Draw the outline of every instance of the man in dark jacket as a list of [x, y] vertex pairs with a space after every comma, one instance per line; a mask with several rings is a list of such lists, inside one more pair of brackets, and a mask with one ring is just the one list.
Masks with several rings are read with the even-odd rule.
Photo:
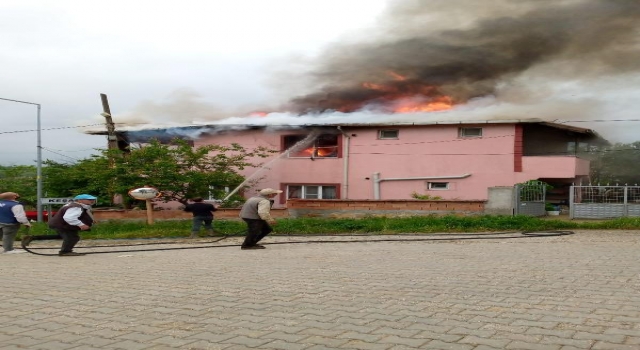
[[96, 201], [97, 197], [86, 194], [82, 194], [74, 197], [74, 201], [62, 207], [48, 222], [48, 226], [56, 231], [59, 235], [39, 236], [27, 236], [23, 238], [22, 245], [26, 246], [33, 240], [37, 240], [57, 238], [63, 238], [62, 246], [58, 256], [81, 256], [86, 254], [73, 252], [73, 249], [80, 239], [79, 232], [89, 230], [94, 222], [91, 207]]
[[213, 212], [217, 210], [215, 206], [211, 204], [203, 202], [203, 198], [197, 197], [192, 199], [193, 203], [185, 205], [184, 211], [193, 213], [193, 220], [192, 229], [191, 233], [190, 238], [195, 238], [198, 236], [200, 229], [203, 223], [209, 237], [214, 235], [212, 223], [214, 218]]

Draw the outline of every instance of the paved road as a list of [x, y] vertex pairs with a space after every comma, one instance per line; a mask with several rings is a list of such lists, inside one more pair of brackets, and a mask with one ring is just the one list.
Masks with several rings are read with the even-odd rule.
[[[266, 250], [242, 251], [235, 247], [87, 255], [83, 257], [45, 257], [28, 254], [0, 255], [0, 349], [425, 349], [640, 349], [640, 232], [621, 231], [601, 232], [589, 231], [561, 237], [459, 241], [292, 244], [269, 245]], [[300, 238], [266, 238], [266, 242], [296, 241]], [[223, 243], [238, 243], [235, 238]]]

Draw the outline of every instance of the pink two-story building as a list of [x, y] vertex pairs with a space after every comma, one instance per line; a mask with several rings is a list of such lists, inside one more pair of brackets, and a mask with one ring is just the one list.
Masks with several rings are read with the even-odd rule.
[[555, 186], [550, 201], [561, 202], [568, 198], [568, 187], [572, 184], [588, 183], [589, 161], [579, 156], [588, 150], [589, 145], [604, 141], [592, 130], [537, 120], [515, 121], [491, 121], [479, 123], [441, 122], [424, 124], [410, 123], [306, 125], [302, 126], [248, 126], [208, 125], [214, 132], [201, 136], [193, 145], [238, 143], [248, 149], [259, 146], [278, 150], [270, 160], [259, 159], [263, 167], [245, 169], [243, 175], [247, 177], [252, 188], [242, 192], [248, 197], [254, 195], [256, 190], [267, 187], [278, 188], [284, 191], [275, 205], [282, 207], [288, 199], [296, 198], [317, 199], [410, 199], [417, 195], [453, 200], [485, 200], [490, 187], [509, 186], [530, 180], [540, 179]]

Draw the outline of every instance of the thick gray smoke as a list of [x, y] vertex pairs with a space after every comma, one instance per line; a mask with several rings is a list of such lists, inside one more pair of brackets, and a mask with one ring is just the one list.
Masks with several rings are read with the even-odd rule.
[[537, 69], [539, 74], [555, 78], [561, 76], [566, 80], [590, 78], [640, 71], [640, 0], [411, 0], [392, 2], [387, 17], [383, 17], [381, 32], [358, 43], [342, 44], [327, 50], [316, 66], [308, 73], [306, 83], [309, 93], [292, 99], [285, 109], [299, 113], [334, 111], [351, 112], [373, 105], [383, 106], [395, 98], [416, 95], [435, 100], [443, 96], [449, 96], [454, 104], [464, 103], [474, 98], [495, 94], [500, 85], [510, 81], [527, 71]]
[[[196, 138], [202, 133], [214, 133], [225, 128], [259, 125], [275, 128], [279, 126], [362, 123], [414, 123], [535, 119], [565, 123], [596, 130], [611, 141], [634, 142], [638, 137], [640, 93], [634, 87], [640, 85], [640, 0], [390, 0], [388, 10], [375, 21], [375, 26], [357, 37], [344, 38], [311, 60], [288, 62], [274, 82], [286, 102], [277, 108], [260, 108], [272, 112], [259, 116], [244, 112], [230, 114], [207, 108], [183, 109], [185, 103], [176, 104], [176, 108], [160, 108], [190, 117], [193, 124], [186, 137]], [[453, 105], [452, 109], [412, 110], [407, 113], [398, 113], [397, 102], [404, 100], [419, 103], [442, 103]]]

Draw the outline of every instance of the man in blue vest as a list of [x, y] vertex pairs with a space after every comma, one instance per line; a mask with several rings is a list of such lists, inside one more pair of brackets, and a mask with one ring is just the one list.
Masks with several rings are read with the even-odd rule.
[[26, 247], [33, 240], [40, 240], [62, 238], [62, 245], [58, 255], [61, 256], [81, 256], [86, 254], [73, 252], [73, 249], [80, 239], [79, 231], [89, 231], [94, 222], [91, 207], [96, 201], [97, 197], [87, 194], [83, 194], [73, 197], [74, 201], [63, 206], [48, 222], [48, 226], [56, 231], [58, 235], [29, 236], [25, 236], [22, 241], [22, 245]]
[[27, 217], [23, 205], [16, 200], [20, 198], [19, 194], [12, 192], [6, 192], [4, 193], [0, 193], [0, 234], [2, 237], [3, 254], [22, 253], [25, 251], [21, 250], [13, 250], [13, 243], [21, 224], [31, 228], [31, 225]]

